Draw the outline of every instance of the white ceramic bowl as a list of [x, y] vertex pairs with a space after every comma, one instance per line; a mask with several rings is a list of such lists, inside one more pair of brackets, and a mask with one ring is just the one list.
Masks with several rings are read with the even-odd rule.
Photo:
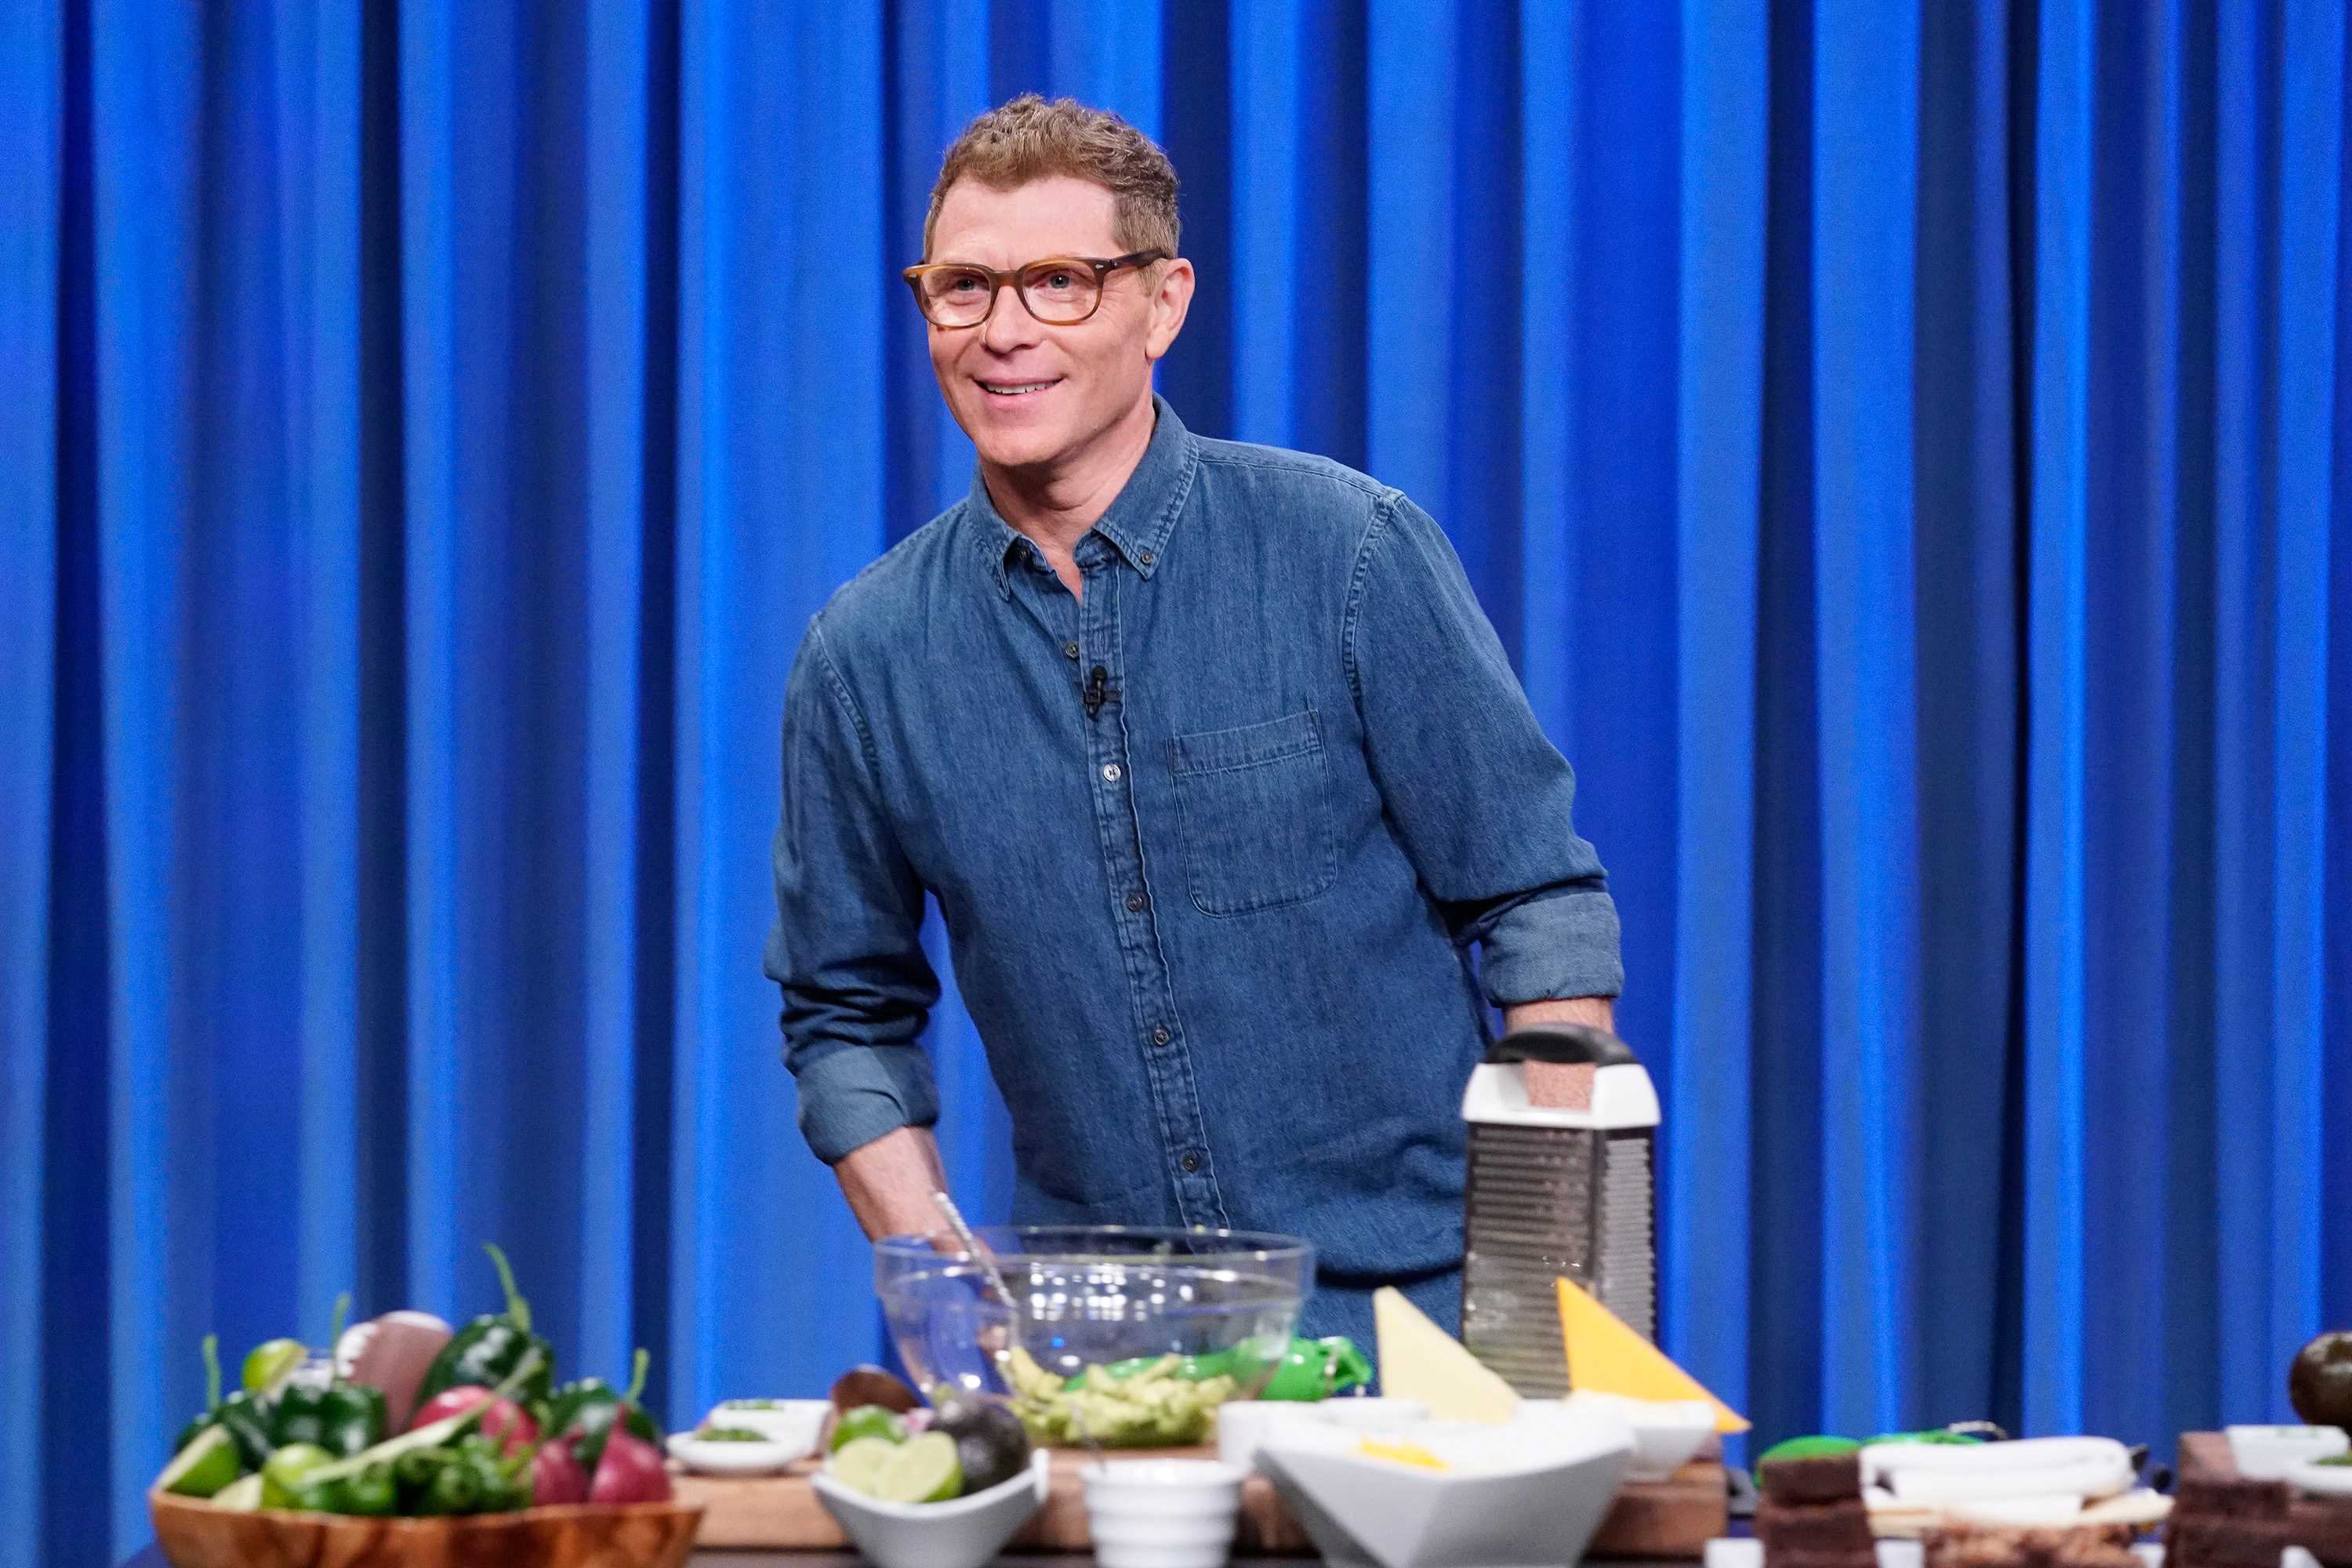
[[832, 1408], [829, 1401], [819, 1399], [788, 1399], [724, 1402], [713, 1407], [701, 1425], [713, 1428], [729, 1427], [759, 1431], [775, 1442], [796, 1447], [791, 1458], [799, 1458], [815, 1451], [824, 1424]]
[[1593, 1391], [1575, 1391], [1561, 1401], [1522, 1401], [1521, 1419], [1541, 1419], [1551, 1410], [1578, 1414], [1610, 1414], [1622, 1419], [1633, 1432], [1634, 1447], [1623, 1478], [1629, 1481], [1664, 1481], [1693, 1458], [1717, 1430], [1716, 1409], [1705, 1401], [1652, 1401]]
[[943, 1502], [915, 1504], [887, 1502], [850, 1489], [821, 1470], [810, 1478], [821, 1503], [847, 1533], [859, 1551], [880, 1568], [978, 1568], [993, 1557], [1046, 1500], [1051, 1467], [1050, 1451], [1041, 1447], [1034, 1451], [1029, 1470], [983, 1491]]
[[2333, 1496], [2352, 1496], [2352, 1466], [2322, 1464], [2311, 1459], [2298, 1459], [2285, 1466], [2282, 1478], [2301, 1490], [2315, 1495]]
[[2231, 1425], [2225, 1429], [2234, 1462], [2242, 1478], [2267, 1480], [2284, 1479], [2287, 1467], [2298, 1460], [2314, 1460], [2345, 1453], [2347, 1448], [2347, 1434], [2336, 1426]]
[[1429, 1418], [1428, 1405], [1418, 1400], [1379, 1397], [1341, 1397], [1314, 1402], [1268, 1401], [1233, 1401], [1219, 1407], [1216, 1419], [1217, 1457], [1223, 1462], [1247, 1469], [1253, 1465], [1256, 1450], [1269, 1431], [1299, 1424], [1336, 1426], [1361, 1431], [1384, 1431]]
[[667, 1452], [693, 1473], [710, 1476], [762, 1476], [781, 1473], [808, 1450], [781, 1442], [713, 1441], [701, 1438], [692, 1432], [671, 1434], [667, 1442]]
[[1261, 1445], [1256, 1462], [1328, 1563], [1400, 1568], [1550, 1568], [1578, 1561], [1609, 1510], [1633, 1445], [1622, 1420], [1564, 1418], [1486, 1426], [1433, 1421], [1385, 1435], [1423, 1448], [1453, 1467], [1441, 1471], [1356, 1452], [1353, 1436], [1334, 1427], [1281, 1432]]
[[1080, 1470], [1095, 1554], [1102, 1568], [1219, 1568], [1230, 1554], [1244, 1469], [1218, 1460], [1118, 1460], [1087, 1466]]

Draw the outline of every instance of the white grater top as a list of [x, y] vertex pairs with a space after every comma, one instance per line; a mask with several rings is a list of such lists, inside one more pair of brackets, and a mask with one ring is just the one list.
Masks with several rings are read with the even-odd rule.
[[[1466, 1121], [1541, 1128], [1610, 1130], [1654, 1127], [1660, 1122], [1660, 1107], [1651, 1078], [1623, 1042], [1604, 1031], [1579, 1026], [1544, 1026], [1513, 1032], [1489, 1048], [1486, 1061], [1475, 1068], [1465, 1095], [1462, 1113]], [[1589, 1065], [1594, 1069], [1589, 1108], [1573, 1110], [1534, 1105], [1525, 1079], [1528, 1059]]]

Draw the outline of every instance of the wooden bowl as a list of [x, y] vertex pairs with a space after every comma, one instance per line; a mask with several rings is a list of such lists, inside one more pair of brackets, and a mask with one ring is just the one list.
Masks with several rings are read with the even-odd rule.
[[515, 1512], [443, 1518], [360, 1518], [282, 1510], [236, 1511], [191, 1499], [151, 1491], [149, 1500], [158, 1542], [173, 1568], [681, 1568], [692, 1548], [702, 1509], [676, 1502], [541, 1507]]

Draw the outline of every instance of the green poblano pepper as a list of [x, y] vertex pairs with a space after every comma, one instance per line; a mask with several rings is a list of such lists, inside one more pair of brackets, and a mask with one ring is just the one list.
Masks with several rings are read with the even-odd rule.
[[[384, 1439], [387, 1408], [382, 1390], [348, 1384], [332, 1374], [324, 1388], [289, 1382], [277, 1393], [270, 1416], [271, 1437], [278, 1447], [299, 1442], [316, 1444], [339, 1458], [350, 1458]], [[339, 1344], [352, 1298], [346, 1292], [338, 1299], [329, 1344]]]
[[421, 1382], [415, 1404], [420, 1408], [448, 1388], [466, 1385], [499, 1386], [534, 1347], [541, 1352], [539, 1368], [525, 1381], [519, 1402], [536, 1410], [545, 1408], [552, 1385], [553, 1350], [548, 1342], [533, 1333], [529, 1302], [518, 1292], [508, 1259], [497, 1245], [484, 1244], [496, 1268], [508, 1303], [505, 1313], [478, 1315], [440, 1351]]
[[279, 1445], [275, 1436], [271, 1398], [239, 1390], [225, 1398], [215, 1414], [215, 1420], [226, 1430], [236, 1447], [242, 1467], [247, 1470], [258, 1470]]
[[583, 1468], [593, 1476], [614, 1418], [625, 1411], [626, 1428], [658, 1450], [664, 1444], [660, 1428], [638, 1403], [649, 1364], [648, 1352], [640, 1347], [634, 1355], [632, 1382], [625, 1394], [615, 1390], [601, 1379], [587, 1376], [565, 1386], [557, 1395], [544, 1428], [550, 1441], [570, 1442]]

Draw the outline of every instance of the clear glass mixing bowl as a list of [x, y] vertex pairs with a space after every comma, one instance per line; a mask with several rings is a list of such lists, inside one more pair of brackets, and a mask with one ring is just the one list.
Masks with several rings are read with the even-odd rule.
[[1287, 1348], [1296, 1317], [1312, 1279], [1313, 1247], [1298, 1238], [1268, 1233], [1105, 1226], [979, 1227], [977, 1239], [992, 1257], [1013, 1304], [1008, 1307], [989, 1286], [984, 1268], [950, 1231], [887, 1238], [876, 1246], [876, 1287], [896, 1344], [918, 1388], [1005, 1395], [1000, 1355], [1016, 1344], [1056, 1377], [1072, 1377], [1091, 1367], [1164, 1355], [1212, 1357], [1236, 1380], [1234, 1397], [1255, 1397]]

